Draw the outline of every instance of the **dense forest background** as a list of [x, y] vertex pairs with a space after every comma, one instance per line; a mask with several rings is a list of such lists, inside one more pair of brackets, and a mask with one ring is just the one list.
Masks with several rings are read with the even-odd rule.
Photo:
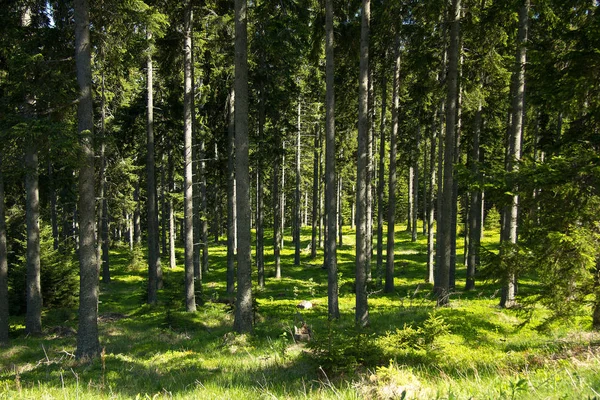
[[[169, 286], [164, 270], [178, 267], [177, 248], [183, 245], [184, 286], [173, 307], [193, 312], [209, 298], [202, 284], [212, 271], [211, 246], [226, 244], [226, 296], [234, 306], [234, 331], [253, 331], [254, 292], [287, 274], [280, 260], [285, 249], [293, 249], [295, 267], [321, 256], [328, 275], [328, 318], [339, 319], [337, 254], [345, 228], [355, 235], [354, 273], [355, 325], [369, 326], [369, 297], [377, 292], [392, 293], [403, 266], [393, 259], [396, 226], [405, 226], [413, 242], [427, 238], [427, 260], [421, 276], [430, 286], [437, 306], [449, 306], [455, 293], [475, 290], [481, 282], [494, 283], [501, 307], [528, 310], [541, 306], [550, 310], [542, 325], [586, 315], [589, 328], [600, 329], [600, 6], [597, 0], [458, 0], [446, 1], [328, 0], [192, 1], [66, 1], [3, 0], [0, 21], [0, 342], [9, 343], [11, 317], [23, 315], [26, 334], [41, 334], [43, 310], [80, 307], [76, 357], [95, 357], [101, 352], [97, 326], [99, 282], [111, 283], [111, 251], [120, 247], [147, 264], [145, 302], [156, 305], [160, 291]], [[520, 299], [518, 290], [520, 277], [535, 277], [536, 291]], [[481, 244], [487, 232], [499, 232], [499, 242], [487, 247]], [[300, 236], [309, 230], [308, 243]]]

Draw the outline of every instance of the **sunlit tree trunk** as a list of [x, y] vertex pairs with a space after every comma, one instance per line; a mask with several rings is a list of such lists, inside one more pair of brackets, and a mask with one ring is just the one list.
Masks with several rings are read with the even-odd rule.
[[98, 272], [96, 256], [94, 227], [95, 221], [94, 161], [93, 132], [93, 112], [90, 33], [89, 9], [88, 0], [75, 0], [74, 5], [75, 37], [75, 58], [79, 91], [79, 100], [77, 110], [78, 128], [81, 152], [79, 174], [79, 199], [78, 203], [79, 219], [79, 242], [80, 284], [79, 303], [76, 357], [80, 359], [92, 358], [98, 355], [100, 348], [98, 336]]
[[319, 202], [320, 194], [320, 176], [319, 172], [320, 160], [320, 129], [317, 124], [315, 129], [314, 138], [313, 163], [313, 182], [312, 205], [312, 217], [311, 222], [312, 226], [311, 247], [311, 259], [316, 258], [318, 245], [317, 241], [318, 227], [320, 216]]
[[436, 153], [437, 131], [436, 120], [434, 116], [431, 129], [430, 142], [429, 174], [427, 206], [427, 222], [428, 226], [427, 231], [427, 282], [434, 283], [435, 279], [434, 274], [435, 257], [434, 234], [435, 206], [436, 166]]
[[185, 273], [185, 296], [186, 312], [192, 312], [196, 311], [196, 307], [194, 285], [194, 260], [193, 253], [194, 249], [193, 220], [193, 185], [192, 136], [193, 132], [192, 125], [193, 121], [192, 52], [192, 33], [193, 17], [192, 13], [191, 0], [187, 1], [185, 14], [184, 65], [184, 225], [185, 229], [184, 240], [184, 245], [185, 261], [184, 265]]
[[368, 146], [369, 138], [368, 99], [368, 74], [370, 7], [370, 0], [363, 0], [361, 30], [360, 53], [359, 92], [357, 171], [356, 211], [357, 215], [356, 246], [356, 299], [355, 322], [358, 326], [366, 326], [369, 321], [367, 290], [367, 264], [368, 258], [366, 253], [368, 249], [367, 242], [369, 236], [367, 232], [368, 225], [367, 220], [367, 190], [370, 190], [367, 179], [369, 162]]
[[300, 243], [301, 221], [301, 198], [300, 194], [301, 178], [301, 107], [301, 103], [299, 98], [297, 108], [297, 130], [296, 151], [295, 174], [295, 186], [294, 229], [294, 244], [295, 248], [294, 261], [294, 265], [299, 266], [300, 264]]
[[234, 329], [240, 333], [252, 331], [253, 321], [252, 283], [251, 278], [251, 240], [249, 195], [249, 159], [248, 116], [248, 74], [247, 41], [247, 0], [235, 0], [235, 90], [236, 94], [235, 117], [235, 154], [236, 164], [235, 169], [237, 194], [238, 220], [237, 289], [235, 308]]
[[381, 115], [380, 126], [379, 149], [379, 162], [378, 173], [377, 196], [377, 282], [377, 286], [381, 286], [383, 279], [383, 230], [384, 214], [383, 210], [384, 204], [385, 166], [385, 144], [386, 140], [385, 133], [386, 118], [387, 98], [387, 84], [386, 73], [382, 73], [382, 92]]
[[235, 167], [235, 122], [234, 118], [235, 110], [235, 87], [232, 86], [229, 97], [228, 106], [228, 125], [227, 148], [228, 155], [227, 174], [227, 271], [226, 275], [227, 285], [227, 294], [232, 297], [235, 292], [235, 262], [236, 240], [236, 228], [237, 224], [236, 213]]
[[335, 103], [334, 80], [334, 42], [333, 9], [333, 0], [325, 0], [326, 18], [326, 42], [325, 46], [326, 62], [326, 134], [325, 187], [325, 210], [327, 229], [325, 248], [326, 253], [325, 266], [328, 272], [328, 319], [336, 319], [340, 317], [338, 297], [337, 256], [336, 233], [336, 222], [335, 169], [336, 146], [335, 141]]
[[[470, 202], [468, 223], [469, 227], [468, 233], [469, 237], [468, 244], [467, 271], [466, 290], [473, 290], [475, 287], [475, 273], [479, 263], [479, 252], [482, 224], [482, 218], [481, 214], [482, 210], [482, 197], [480, 188], [476, 188], [470, 192]], [[471, 174], [479, 183], [480, 142], [480, 138], [482, 123], [482, 105], [480, 100], [475, 114], [471, 160]]]
[[[265, 284], [264, 267], [264, 228], [263, 213], [264, 209], [263, 198], [263, 158], [259, 156], [257, 162], [257, 195], [256, 218], [256, 258], [258, 282], [258, 286], [262, 288]], [[258, 128], [258, 134], [259, 138], [258, 143], [258, 152], [260, 155], [263, 150], [264, 131], [265, 119], [265, 98], [263, 93], [263, 89], [261, 87], [259, 105]]]

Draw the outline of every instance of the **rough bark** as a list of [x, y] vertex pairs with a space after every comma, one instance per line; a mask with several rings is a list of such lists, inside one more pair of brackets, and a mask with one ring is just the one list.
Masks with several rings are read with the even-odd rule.
[[326, 249], [325, 266], [328, 272], [328, 319], [336, 319], [340, 317], [338, 297], [337, 256], [336, 233], [336, 223], [335, 212], [336, 208], [335, 189], [335, 159], [336, 155], [335, 134], [335, 103], [334, 80], [334, 41], [333, 18], [333, 0], [325, 0], [326, 16], [326, 42], [325, 46], [326, 62], [326, 134], [325, 187], [325, 215], [327, 226], [327, 230], [325, 247]]
[[104, 73], [102, 73], [101, 82], [101, 129], [100, 133], [99, 176], [99, 193], [100, 205], [98, 208], [98, 230], [100, 239], [97, 245], [98, 249], [96, 254], [101, 265], [102, 275], [102, 281], [105, 283], [110, 283], [110, 277], [108, 232], [108, 203], [106, 197], [107, 184], [106, 169], [107, 168], [105, 154], [106, 145], [105, 141], [106, 135], [106, 129], [105, 125], [106, 117], [105, 90], [105, 86]]
[[26, 258], [27, 260], [27, 284], [26, 288], [27, 304], [26, 319], [25, 317], [26, 332], [29, 334], [40, 334], [42, 329], [41, 320], [42, 299], [40, 277], [41, 279], [40, 258], [39, 202], [38, 159], [37, 146], [32, 140], [27, 144], [25, 156], [26, 178], [25, 184], [26, 194], [26, 204], [27, 246]]
[[[466, 290], [473, 290], [475, 287], [475, 274], [479, 261], [479, 252], [481, 233], [481, 214], [482, 210], [481, 203], [482, 202], [481, 189], [475, 187], [470, 194], [470, 204], [468, 218], [468, 223], [469, 227], [468, 232], [469, 237], [468, 244]], [[479, 179], [480, 145], [480, 139], [482, 119], [482, 107], [481, 102], [479, 102], [474, 121], [473, 139], [471, 157], [471, 174], [478, 183]]]
[[134, 192], [134, 196], [135, 208], [133, 216], [133, 225], [134, 229], [133, 233], [135, 245], [141, 245], [141, 207], [140, 184], [140, 177], [138, 176]]
[[316, 258], [317, 252], [317, 244], [318, 225], [320, 212], [319, 207], [320, 182], [319, 167], [320, 139], [320, 129], [316, 126], [314, 137], [313, 164], [313, 177], [312, 210], [312, 214], [311, 223], [312, 227], [311, 248], [311, 259]]
[[75, 33], [75, 56], [79, 94], [77, 114], [81, 153], [78, 185], [79, 189], [78, 211], [79, 217], [79, 259], [80, 267], [79, 324], [77, 334], [77, 346], [75, 354], [77, 358], [92, 358], [98, 355], [100, 349], [97, 320], [98, 312], [98, 272], [96, 256], [94, 227], [95, 221], [94, 159], [93, 132], [93, 111], [90, 32], [89, 27], [89, 6], [87, 0], [75, 0], [74, 5]]
[[252, 331], [253, 319], [253, 308], [251, 270], [251, 251], [249, 173], [248, 103], [248, 68], [247, 45], [247, 0], [235, 0], [235, 89], [236, 95], [235, 118], [235, 150], [236, 164], [235, 168], [238, 216], [237, 291], [234, 325], [235, 330], [240, 333]]
[[297, 107], [297, 130], [296, 151], [295, 174], [295, 198], [294, 205], [295, 203], [294, 214], [294, 244], [295, 248], [294, 259], [294, 266], [300, 266], [300, 244], [301, 222], [301, 198], [300, 194], [301, 180], [301, 103], [299, 99]]
[[443, 184], [442, 197], [442, 207], [441, 211], [439, 245], [440, 259], [438, 277], [439, 281], [436, 285], [436, 293], [439, 305], [447, 305], [449, 299], [451, 260], [452, 245], [451, 241], [452, 235], [452, 208], [454, 177], [454, 170], [456, 115], [458, 88], [459, 33], [460, 29], [460, 0], [453, 0], [449, 15], [451, 20], [448, 57], [446, 112], [446, 127], [445, 134]]
[[184, 211], [184, 252], [185, 288], [184, 286], [186, 310], [188, 312], [192, 312], [196, 311], [196, 306], [194, 286], [194, 260], [193, 253], [194, 249], [193, 218], [193, 180], [192, 139], [193, 131], [192, 126], [193, 122], [192, 49], [192, 30], [193, 18], [190, 0], [186, 5], [184, 28], [184, 103]]
[[[257, 194], [256, 217], [256, 257], [258, 284], [259, 287], [263, 288], [265, 284], [264, 267], [264, 205], [263, 182], [263, 158], [258, 156], [257, 165]], [[258, 134], [259, 138], [258, 145], [258, 153], [261, 154], [263, 146], [265, 118], [265, 99], [263, 93], [263, 89], [261, 88], [259, 107], [258, 126]]]
[[434, 242], [434, 231], [435, 209], [435, 196], [436, 174], [435, 165], [436, 167], [436, 150], [437, 130], [435, 118], [434, 117], [431, 129], [430, 142], [429, 175], [427, 205], [427, 276], [427, 282], [434, 283], [435, 279], [434, 274], [434, 259], [435, 255]]
[[367, 179], [369, 160], [368, 148], [369, 136], [368, 100], [368, 76], [369, 42], [370, 0], [363, 0], [361, 28], [360, 55], [359, 90], [358, 136], [357, 165], [357, 180], [356, 203], [357, 211], [356, 250], [356, 299], [355, 322], [358, 326], [363, 327], [367, 325], [369, 321], [367, 290], [367, 254], [368, 249], [367, 242], [369, 236], [367, 232], [368, 225], [367, 220], [368, 214], [367, 205], [368, 177]]
[[[275, 267], [275, 279], [281, 279], [281, 244], [282, 240], [281, 216], [281, 210], [280, 191], [279, 182], [280, 160], [281, 156], [277, 153], [275, 156], [273, 167], [273, 177], [272, 181], [273, 187], [272, 191], [273, 201], [273, 243]], [[278, 142], [275, 147], [279, 149]]]
[[388, 215], [387, 221], [388, 225], [387, 229], [387, 248], [386, 261], [385, 282], [384, 291], [391, 294], [394, 290], [394, 261], [395, 229], [396, 197], [396, 183], [397, 179], [396, 172], [396, 166], [397, 140], [399, 120], [399, 104], [400, 64], [401, 60], [400, 53], [399, 39], [396, 39], [395, 59], [393, 85], [392, 104], [392, 127], [390, 135], [390, 142], [388, 190]]
[[[515, 65], [512, 77], [511, 122], [510, 127], [509, 148], [506, 166], [508, 174], [518, 170], [521, 157], [521, 149], [523, 132], [525, 93], [525, 72], [527, 53], [528, 29], [530, 0], [523, 0], [519, 13], [519, 23], [515, 61]], [[519, 196], [515, 194], [511, 197], [511, 202], [505, 213], [506, 230], [504, 230], [503, 241], [513, 244], [517, 243], [518, 216], [519, 208]], [[513, 271], [505, 277], [505, 283], [502, 291], [500, 307], [510, 307], [515, 304], [516, 286], [516, 277]], [[516, 188], [513, 188], [513, 193], [516, 193]]]

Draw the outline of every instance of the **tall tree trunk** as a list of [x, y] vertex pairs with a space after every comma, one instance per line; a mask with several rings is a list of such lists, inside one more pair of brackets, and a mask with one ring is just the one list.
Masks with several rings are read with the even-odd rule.
[[399, 116], [400, 64], [401, 60], [400, 55], [400, 46], [399, 38], [396, 39], [392, 103], [392, 127], [390, 137], [390, 160], [389, 164], [388, 195], [388, 219], [386, 266], [384, 291], [391, 294], [394, 290], [394, 266], [395, 226], [396, 202], [396, 161], [397, 147], [396, 143], [398, 134]]
[[313, 162], [313, 181], [312, 204], [312, 215], [311, 222], [312, 226], [311, 249], [311, 259], [316, 258], [317, 252], [317, 234], [320, 212], [319, 206], [320, 182], [320, 176], [319, 171], [320, 162], [319, 157], [321, 145], [320, 144], [320, 129], [317, 124], [315, 128], [314, 139]]
[[188, 312], [196, 312], [196, 306], [194, 284], [194, 253], [193, 212], [193, 162], [192, 158], [193, 154], [192, 146], [193, 126], [193, 97], [192, 54], [192, 27], [193, 23], [192, 6], [191, 0], [188, 0], [185, 11], [184, 42], [184, 157], [184, 251], [185, 289], [184, 287], [186, 310]]
[[134, 196], [135, 208], [133, 217], [134, 235], [134, 241], [136, 246], [141, 245], [141, 235], [142, 237], [141, 228], [141, 207], [140, 184], [140, 178], [138, 175], [134, 192]]
[[[148, 228], [147, 232], [148, 250], [148, 304], [156, 304], [157, 300], [157, 292], [159, 286], [158, 279], [160, 264], [160, 258], [158, 252], [158, 229], [155, 170], [154, 149], [153, 110], [153, 67], [152, 63], [151, 52], [149, 52], [147, 58], [147, 156], [146, 160], [147, 186], [147, 224]], [[151, 47], [152, 34], [149, 30], [146, 36]]]
[[299, 98], [297, 108], [297, 129], [295, 173], [296, 183], [295, 192], [294, 225], [294, 245], [295, 247], [294, 262], [295, 267], [300, 265], [300, 243], [301, 221], [301, 199], [300, 195], [301, 177], [301, 123], [301, 103]]
[[386, 73], [382, 73], [382, 97], [381, 112], [380, 127], [379, 150], [378, 184], [377, 187], [377, 268], [377, 285], [379, 288], [382, 284], [383, 278], [383, 230], [384, 214], [383, 209], [384, 205], [385, 165], [385, 129], [386, 119], [387, 97], [387, 84]]
[[32, 139], [26, 146], [25, 160], [26, 172], [26, 199], [27, 205], [26, 209], [27, 231], [27, 287], [26, 291], [27, 299], [27, 307], [25, 323], [27, 334], [37, 334], [41, 333], [41, 319], [42, 299], [40, 279], [41, 275], [40, 264], [40, 241], [39, 218], [39, 194], [38, 171], [38, 158], [37, 147]]
[[161, 219], [160, 217], [161, 233], [160, 237], [161, 239], [161, 255], [165, 255], [168, 254], [167, 245], [167, 225], [168, 221], [167, 214], [167, 206], [166, 193], [167, 189], [165, 159], [165, 154], [163, 153], [161, 165], [160, 169], [161, 173], [160, 181], [160, 190], [161, 192], [160, 197]]
[[169, 229], [169, 262], [170, 268], [175, 268], [176, 266], [175, 234], [176, 230], [175, 228], [176, 222], [174, 213], [173, 194], [175, 190], [174, 179], [174, 165], [173, 156], [171, 152], [173, 150], [169, 148], [168, 163], [168, 168], [169, 194], [168, 207]]
[[[281, 260], [280, 258], [282, 237], [281, 218], [281, 208], [280, 193], [279, 180], [280, 164], [279, 143], [275, 143], [276, 151], [273, 167], [273, 176], [272, 181], [273, 187], [272, 191], [273, 201], [273, 241], [275, 268], [275, 279], [281, 279]], [[275, 142], [279, 142], [279, 138], [277, 138]]]
[[52, 164], [52, 160], [48, 160], [48, 177], [50, 192], [50, 209], [51, 223], [53, 242], [53, 250], [59, 250], [60, 240], [58, 224], [57, 203], [57, 198], [56, 185], [54, 179], [54, 169]]
[[280, 236], [281, 243], [280, 245], [283, 249], [285, 238], [285, 225], [286, 219], [285, 208], [286, 202], [285, 181], [286, 159], [285, 138], [282, 143], [282, 147], [283, 151], [282, 155], [281, 172], [281, 181], [280, 200], [281, 204], [280, 206], [280, 210], [281, 238]]
[[367, 136], [367, 153], [366, 186], [366, 233], [365, 252], [366, 278], [368, 283], [372, 278], [372, 273], [371, 269], [373, 250], [373, 173], [374, 169], [373, 156], [373, 148], [374, 120], [373, 116], [374, 102], [373, 68], [369, 65], [371, 60], [367, 60], [367, 67], [368, 71], [367, 110], [368, 125]]
[[227, 175], [227, 275], [227, 292], [230, 297], [233, 297], [235, 290], [235, 263], [236, 241], [236, 228], [237, 224], [236, 213], [235, 168], [235, 121], [234, 117], [235, 111], [235, 87], [232, 86], [229, 97], [228, 108], [228, 126], [227, 149], [228, 154]]
[[[258, 286], [263, 288], [265, 284], [264, 267], [264, 218], [263, 169], [263, 161], [262, 157], [258, 157], [257, 164], [257, 195], [256, 218], [256, 258], [258, 277]], [[258, 134], [259, 138], [258, 143], [258, 154], [262, 154], [264, 137], [265, 113], [266, 113], [265, 104], [264, 89], [261, 87], [259, 98]]]
[[3, 173], [3, 167], [2, 162], [3, 156], [1, 148], [0, 150], [0, 346], [8, 344], [9, 338], [9, 330], [8, 283], [8, 271], [7, 248], [6, 222], [5, 219], [5, 201]]
[[421, 125], [418, 121], [417, 133], [415, 141], [414, 149], [413, 154], [413, 168], [412, 166], [413, 174], [412, 201], [413, 206], [412, 209], [412, 220], [411, 241], [415, 243], [417, 239], [418, 227], [419, 194], [419, 149], [421, 137]]
[[240, 333], [252, 331], [253, 317], [252, 283], [251, 278], [251, 240], [249, 195], [249, 160], [248, 115], [248, 70], [247, 47], [247, 0], [235, 0], [235, 87], [236, 95], [235, 118], [235, 145], [237, 201], [238, 213], [237, 293], [235, 310], [234, 329]]
[[202, 276], [208, 273], [209, 267], [208, 234], [208, 227], [207, 196], [206, 164], [205, 161], [205, 140], [204, 135], [201, 137], [200, 146], [199, 174], [200, 184], [200, 230], [201, 234], [200, 236], [202, 252], [201, 267]]
[[106, 197], [107, 184], [106, 171], [106, 162], [105, 153], [106, 145], [105, 141], [106, 135], [106, 129], [105, 125], [106, 115], [105, 92], [105, 85], [104, 72], [102, 72], [101, 81], [101, 129], [100, 133], [99, 178], [99, 193], [100, 205], [98, 208], [98, 234], [99, 238], [97, 246], [97, 254], [98, 260], [101, 264], [102, 274], [102, 281], [105, 283], [110, 283], [109, 254], [108, 253], [109, 248], [108, 243], [108, 203]]
[[343, 220], [341, 211], [342, 207], [342, 178], [338, 173], [338, 177], [337, 181], [338, 185], [337, 190], [337, 212], [336, 210], [338, 229], [337, 228], [338, 235], [338, 245], [341, 247], [343, 244], [343, 231], [342, 233]]
[[436, 161], [436, 151], [437, 129], [435, 116], [434, 115], [431, 130], [430, 141], [431, 143], [430, 148], [428, 193], [427, 204], [428, 202], [427, 217], [428, 228], [427, 231], [427, 282], [431, 283], [435, 283], [434, 270], [434, 259], [435, 255], [434, 238], [435, 203], [435, 201], [436, 169], [435, 171]]
[[[414, 188], [414, 167], [411, 159], [408, 174], [408, 193], [407, 225], [406, 232], [412, 233], [413, 229], [412, 228], [413, 223], [414, 205], [414, 198], [413, 194]], [[412, 155], [408, 156], [412, 159]]]
[[448, 57], [449, 57], [447, 79], [446, 120], [446, 130], [444, 154], [443, 189], [441, 194], [442, 198], [441, 221], [439, 241], [440, 260], [438, 277], [440, 282], [436, 286], [436, 293], [439, 305], [447, 305], [449, 300], [452, 242], [452, 208], [454, 177], [455, 136], [458, 87], [459, 34], [460, 30], [460, 11], [461, 7], [460, 0], [452, 0], [452, 5], [449, 14], [451, 22]]
[[335, 192], [335, 159], [336, 155], [335, 134], [335, 103], [334, 80], [334, 37], [333, 14], [333, 0], [325, 0], [326, 18], [326, 42], [325, 46], [326, 62], [326, 138], [325, 187], [325, 213], [327, 221], [326, 248], [325, 266], [328, 272], [328, 316], [330, 320], [339, 318], [337, 263], [336, 228], [336, 222], [335, 213], [336, 209]]
[[357, 183], [356, 203], [357, 207], [356, 256], [356, 299], [355, 322], [358, 326], [363, 327], [367, 325], [369, 321], [367, 290], [367, 241], [369, 237], [367, 230], [368, 226], [367, 219], [368, 214], [367, 205], [368, 177], [369, 156], [368, 152], [369, 132], [368, 103], [368, 76], [369, 44], [370, 0], [363, 0], [361, 28], [360, 55], [359, 90], [358, 138]]
[[[515, 61], [515, 65], [512, 77], [511, 88], [512, 99], [511, 108], [512, 115], [510, 129], [509, 148], [506, 166], [508, 174], [518, 170], [521, 157], [521, 150], [523, 130], [525, 93], [525, 73], [527, 53], [527, 49], [530, 0], [523, 0], [519, 15], [519, 23]], [[516, 193], [512, 197], [510, 206], [506, 208], [505, 217], [506, 226], [502, 240], [513, 245], [517, 243], [518, 216], [519, 206], [519, 197]], [[509, 272], [505, 279], [500, 302], [501, 307], [511, 307], [515, 304], [516, 286], [516, 277], [514, 272]], [[513, 193], [517, 192], [516, 188], [512, 188]]]
[[[469, 227], [468, 232], [469, 237], [468, 244], [466, 290], [473, 290], [475, 287], [475, 273], [479, 263], [479, 252], [481, 233], [481, 224], [482, 220], [481, 215], [482, 209], [481, 205], [482, 199], [480, 188], [476, 187], [470, 192], [470, 204], [468, 218]], [[480, 178], [479, 170], [480, 154], [480, 138], [482, 123], [482, 105], [480, 100], [475, 114], [471, 160], [471, 171], [472, 179], [479, 184]]]
[[77, 117], [78, 121], [78, 130], [80, 138], [81, 158], [79, 173], [79, 199], [78, 203], [79, 217], [79, 242], [80, 284], [77, 341], [76, 358], [92, 358], [98, 355], [100, 349], [97, 320], [98, 314], [98, 272], [96, 256], [94, 228], [95, 212], [94, 174], [93, 117], [91, 58], [91, 50], [89, 26], [89, 6], [87, 0], [75, 0], [74, 5], [75, 35], [75, 58], [79, 91], [79, 97]]

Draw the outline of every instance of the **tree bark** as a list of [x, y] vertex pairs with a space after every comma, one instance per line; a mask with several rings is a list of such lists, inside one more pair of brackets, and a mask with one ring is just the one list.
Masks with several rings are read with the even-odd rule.
[[389, 164], [388, 195], [388, 214], [386, 267], [384, 292], [391, 293], [394, 291], [394, 258], [395, 236], [396, 193], [396, 182], [397, 178], [396, 171], [397, 139], [399, 124], [399, 106], [400, 64], [401, 60], [400, 55], [400, 47], [399, 38], [396, 39], [395, 59], [393, 85], [392, 104], [392, 127], [390, 137], [390, 160]]
[[193, 201], [193, 162], [192, 158], [193, 112], [192, 42], [191, 40], [193, 19], [191, 1], [188, 0], [185, 11], [184, 44], [184, 158], [184, 253], [185, 260], [184, 264], [185, 276], [185, 303], [187, 312], [195, 312], [196, 308], [194, 284], [194, 266]]
[[295, 175], [296, 181], [295, 186], [294, 231], [294, 245], [295, 247], [294, 262], [295, 267], [300, 265], [300, 244], [301, 222], [301, 199], [300, 195], [301, 177], [301, 103], [299, 98], [297, 108], [297, 129], [296, 152]]
[[227, 292], [229, 296], [233, 297], [235, 290], [235, 271], [236, 227], [237, 223], [236, 214], [235, 167], [235, 122], [234, 118], [235, 108], [235, 87], [232, 86], [229, 97], [228, 108], [228, 126], [227, 149], [228, 154], [227, 189], [227, 280]]
[[106, 129], [105, 125], [106, 117], [105, 90], [105, 85], [104, 72], [102, 72], [101, 81], [101, 130], [100, 134], [99, 177], [99, 191], [100, 207], [98, 207], [98, 230], [100, 239], [97, 244], [98, 248], [97, 253], [98, 260], [101, 265], [103, 283], [110, 283], [109, 253], [108, 230], [108, 203], [106, 197], [107, 184], [106, 171], [106, 162], [105, 153], [106, 145], [105, 141], [106, 135]]
[[133, 221], [134, 233], [133, 231], [135, 245], [137, 246], [141, 245], [141, 207], [140, 184], [140, 179], [139, 175], [135, 187], [134, 196], [135, 208], [133, 217]]
[[387, 97], [387, 83], [386, 74], [382, 73], [382, 93], [381, 114], [380, 127], [379, 150], [378, 184], [377, 187], [377, 267], [377, 286], [380, 287], [383, 281], [383, 241], [384, 203], [385, 167], [385, 131], [386, 119]]
[[[519, 23], [515, 61], [515, 65], [512, 77], [511, 122], [510, 129], [509, 148], [507, 160], [507, 172], [512, 173], [518, 170], [521, 157], [521, 149], [523, 132], [525, 93], [525, 74], [527, 51], [528, 31], [530, 0], [523, 0], [519, 13]], [[506, 227], [503, 233], [503, 241], [515, 245], [517, 241], [519, 202], [519, 196], [516, 194], [511, 197], [511, 204], [506, 209], [505, 217]], [[516, 277], [514, 272], [509, 272], [505, 279], [500, 302], [501, 307], [511, 307], [515, 305], [516, 285]], [[517, 188], [512, 188], [514, 194]]]
[[235, 0], [235, 89], [236, 95], [235, 118], [235, 152], [236, 166], [235, 170], [236, 178], [238, 216], [237, 292], [234, 325], [234, 329], [239, 333], [252, 332], [253, 318], [253, 308], [251, 270], [251, 240], [249, 194], [249, 159], [248, 116], [248, 69], [247, 46], [247, 0]]
[[79, 325], [77, 333], [77, 346], [75, 354], [78, 359], [96, 357], [100, 349], [97, 320], [98, 314], [98, 272], [96, 256], [94, 227], [95, 221], [94, 164], [93, 127], [93, 112], [91, 58], [89, 7], [87, 0], [75, 0], [74, 5], [75, 35], [75, 58], [79, 91], [79, 98], [77, 114], [81, 153], [79, 175], [79, 199], [78, 203], [79, 219], [79, 258], [80, 268]]
[[279, 139], [278, 137], [276, 140], [276, 151], [273, 169], [273, 178], [272, 182], [273, 186], [272, 194], [273, 198], [273, 243], [275, 267], [275, 279], [281, 279], [281, 260], [280, 258], [282, 237], [281, 218], [281, 203], [280, 198], [279, 175], [280, 168]]
[[2, 150], [0, 150], [0, 346], [8, 344], [9, 338], [9, 320], [8, 287], [8, 271], [7, 248], [6, 223], [5, 216], [5, 201], [3, 171], [2, 159], [3, 157]]
[[[256, 256], [258, 283], [259, 287], [263, 288], [265, 284], [264, 267], [264, 217], [263, 213], [264, 209], [263, 178], [263, 158], [259, 156], [257, 162], [257, 194], [256, 217]], [[259, 105], [258, 128], [258, 134], [259, 138], [258, 143], [258, 155], [263, 151], [265, 117], [265, 104], [264, 89], [261, 87]]]
[[369, 137], [368, 98], [368, 74], [370, 7], [370, 0], [363, 0], [361, 30], [360, 53], [359, 94], [357, 170], [357, 182], [356, 203], [357, 211], [356, 250], [356, 299], [355, 322], [358, 327], [365, 327], [369, 321], [367, 290], [367, 254], [368, 248], [367, 241], [369, 237], [367, 231], [368, 225], [367, 220], [368, 214], [367, 197], [368, 185], [368, 172], [369, 160], [368, 147]]
[[430, 142], [429, 174], [429, 186], [427, 202], [428, 203], [427, 214], [427, 222], [428, 226], [427, 231], [427, 282], [434, 283], [435, 279], [434, 274], [434, 259], [435, 255], [434, 238], [435, 202], [435, 198], [436, 172], [435, 168], [436, 164], [436, 150], [437, 130], [435, 116], [434, 116], [431, 129]]
[[337, 257], [336, 234], [336, 222], [335, 213], [336, 209], [335, 188], [335, 159], [336, 155], [335, 132], [335, 103], [334, 80], [334, 38], [333, 15], [333, 0], [325, 0], [326, 16], [326, 42], [325, 46], [326, 62], [326, 128], [325, 193], [325, 215], [327, 226], [325, 249], [326, 253], [325, 266], [328, 272], [328, 318], [331, 320], [340, 318], [338, 296]]
[[169, 262], [170, 268], [175, 268], [176, 266], [175, 234], [176, 230], [175, 227], [176, 223], [175, 219], [174, 210], [173, 200], [172, 196], [175, 190], [174, 179], [174, 167], [173, 156], [169, 148], [168, 163], [168, 171], [169, 191], [170, 191], [168, 203], [169, 232]]
[[449, 57], [447, 79], [446, 118], [446, 129], [444, 155], [444, 161], [442, 201], [439, 242], [440, 260], [438, 277], [439, 282], [436, 286], [436, 294], [439, 305], [447, 305], [449, 300], [451, 262], [452, 242], [452, 208], [454, 176], [455, 134], [458, 80], [459, 37], [460, 27], [460, 0], [452, 0], [452, 5], [449, 14], [451, 21], [448, 57]]
[[312, 216], [311, 223], [312, 227], [311, 248], [311, 259], [316, 258], [318, 245], [317, 241], [318, 227], [320, 212], [319, 206], [320, 182], [319, 166], [320, 162], [319, 158], [320, 148], [320, 130], [317, 124], [315, 130], [314, 139], [313, 162], [313, 182], [312, 205]]
[[26, 199], [27, 205], [26, 209], [27, 231], [27, 287], [26, 291], [27, 299], [27, 309], [25, 322], [27, 334], [40, 334], [42, 329], [41, 320], [42, 299], [40, 277], [41, 277], [40, 262], [40, 241], [39, 218], [39, 194], [38, 171], [38, 156], [36, 144], [32, 140], [27, 144], [25, 156], [26, 176]]
[[[158, 252], [158, 220], [156, 194], [155, 166], [154, 153], [153, 106], [153, 66], [150, 51], [147, 57], [147, 153], [146, 157], [147, 189], [147, 224], [148, 228], [147, 232], [148, 254], [148, 304], [156, 304], [157, 300], [157, 293], [159, 286], [158, 278], [160, 265], [160, 258]], [[152, 33], [148, 31], [147, 37], [150, 47], [151, 45]]]
[[[473, 290], [475, 287], [475, 273], [479, 263], [479, 252], [481, 233], [481, 215], [482, 209], [481, 205], [482, 199], [480, 188], [476, 188], [470, 192], [470, 202], [468, 223], [469, 227], [468, 233], [469, 235], [468, 246], [467, 269], [466, 290]], [[475, 115], [471, 159], [471, 174], [474, 181], [479, 183], [480, 179], [479, 173], [480, 151], [480, 139], [482, 120], [482, 105], [480, 101]]]

